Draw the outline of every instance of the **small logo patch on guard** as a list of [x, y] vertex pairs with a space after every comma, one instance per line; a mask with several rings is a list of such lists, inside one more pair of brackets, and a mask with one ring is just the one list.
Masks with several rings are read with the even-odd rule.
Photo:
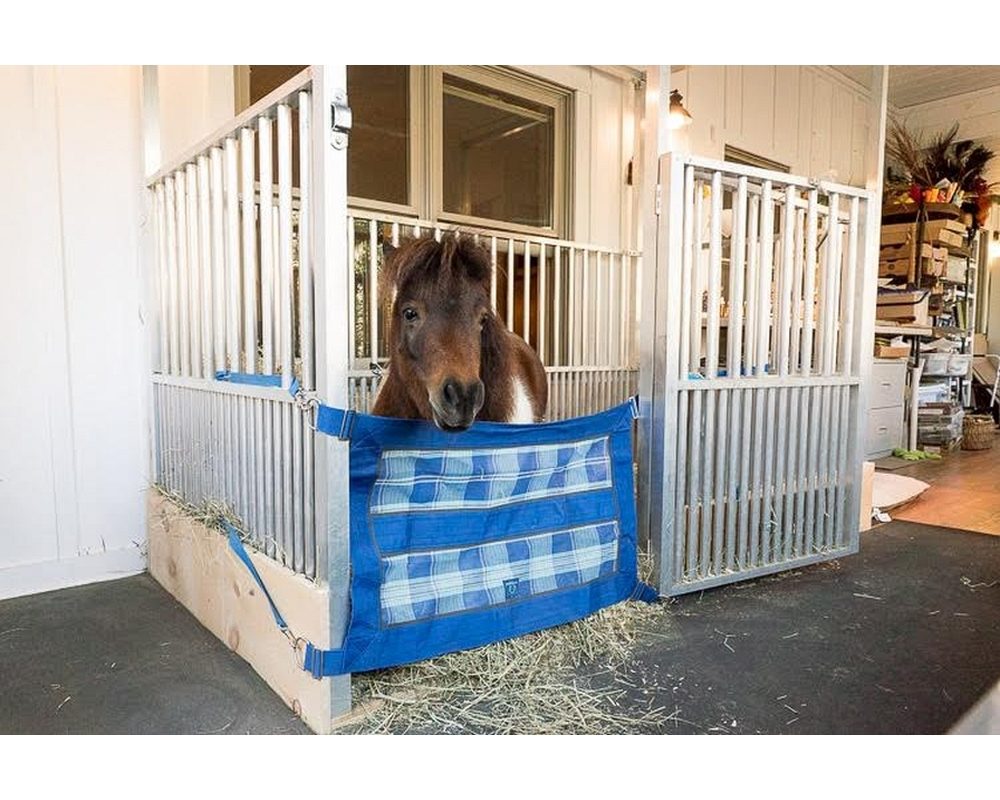
[[503, 581], [505, 594], [505, 598], [509, 600], [517, 597], [519, 588], [519, 578], [510, 578]]

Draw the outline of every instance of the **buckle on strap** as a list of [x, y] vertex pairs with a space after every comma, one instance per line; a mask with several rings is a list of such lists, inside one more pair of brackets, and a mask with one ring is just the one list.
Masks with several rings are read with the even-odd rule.
[[316, 679], [321, 679], [323, 676], [323, 651], [316, 648], [309, 642], [307, 642], [304, 650], [302, 668], [309, 673]]
[[313, 431], [317, 431], [316, 420], [317, 411], [320, 405], [319, 401], [315, 394], [306, 391], [297, 379], [293, 378], [288, 390], [294, 401], [296, 406], [301, 410], [306, 417], [307, 424]]
[[356, 414], [355, 410], [347, 410], [343, 412], [340, 430], [338, 438], [342, 440], [349, 440], [351, 435]]

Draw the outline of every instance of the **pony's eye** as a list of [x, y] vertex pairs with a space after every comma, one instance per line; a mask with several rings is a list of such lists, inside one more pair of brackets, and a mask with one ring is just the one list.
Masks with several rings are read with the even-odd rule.
[[412, 307], [407, 307], [403, 309], [402, 315], [404, 319], [408, 322], [412, 322], [418, 319], [419, 315], [416, 309]]

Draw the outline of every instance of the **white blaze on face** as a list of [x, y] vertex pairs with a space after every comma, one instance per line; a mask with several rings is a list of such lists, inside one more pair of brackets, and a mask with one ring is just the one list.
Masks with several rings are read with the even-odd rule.
[[531, 401], [523, 382], [519, 377], [513, 377], [513, 401], [511, 414], [507, 421], [508, 423], [527, 424], [534, 423], [535, 419]]

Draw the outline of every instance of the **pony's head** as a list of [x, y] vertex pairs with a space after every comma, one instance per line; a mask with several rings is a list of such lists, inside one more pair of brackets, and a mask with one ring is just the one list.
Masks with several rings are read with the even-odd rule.
[[410, 398], [424, 418], [433, 420], [441, 430], [459, 431], [470, 427], [486, 398], [481, 368], [496, 337], [498, 323], [490, 303], [491, 267], [489, 254], [470, 238], [457, 234], [447, 234], [438, 242], [432, 237], [423, 237], [407, 241], [394, 250], [388, 250], [381, 280], [382, 297], [391, 299], [390, 346], [391, 369], [399, 376]]

